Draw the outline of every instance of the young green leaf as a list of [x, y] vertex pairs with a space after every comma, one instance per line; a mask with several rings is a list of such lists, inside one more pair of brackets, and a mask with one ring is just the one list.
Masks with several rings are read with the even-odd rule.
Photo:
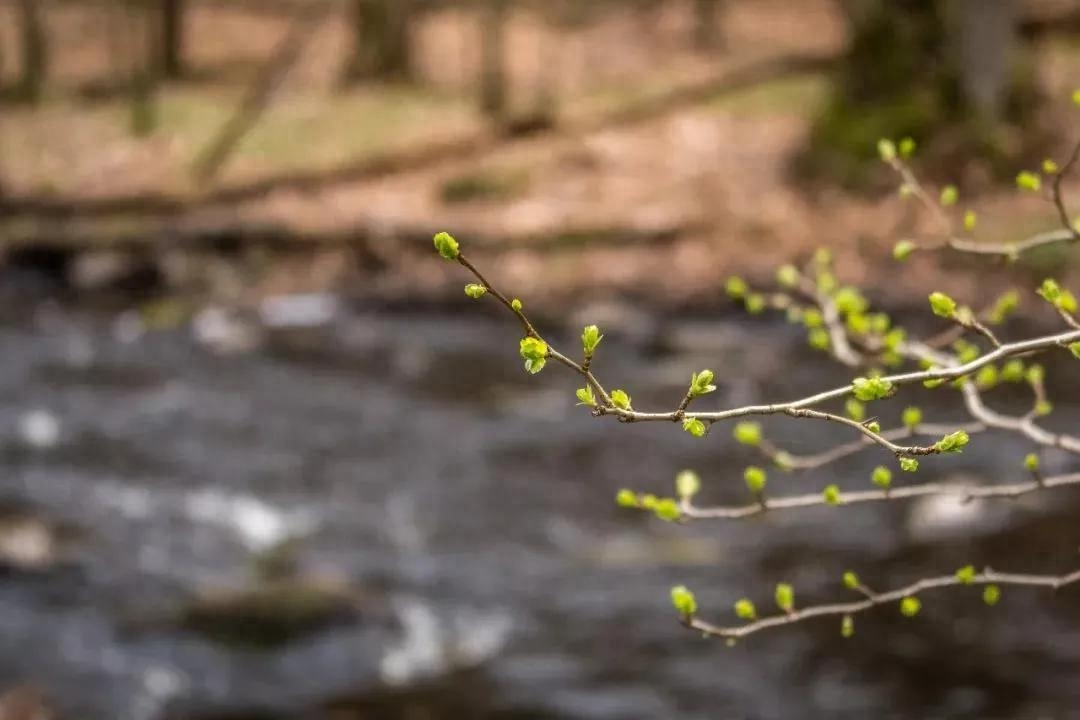
[[913, 617], [918, 614], [921, 608], [921, 602], [916, 596], [906, 596], [901, 600], [900, 607], [901, 613], [906, 617]]
[[576, 396], [578, 400], [578, 404], [591, 407], [596, 407], [597, 403], [592, 386], [587, 386], [579, 389], [576, 392]]
[[582, 335], [582, 341], [584, 354], [586, 358], [591, 358], [595, 352], [596, 348], [603, 337], [600, 333], [599, 328], [595, 325], [589, 325], [584, 328]]
[[752, 601], [746, 598], [742, 598], [734, 604], [734, 610], [737, 617], [749, 621], [755, 620], [757, 616], [756, 609]]
[[460, 254], [458, 242], [448, 232], [438, 232], [433, 239], [435, 248], [442, 257], [449, 260], [456, 260]]
[[760, 424], [749, 421], [736, 423], [733, 430], [733, 436], [738, 443], [751, 446], [756, 446], [760, 444], [762, 438], [762, 434]]
[[696, 418], [688, 417], [683, 419], [682, 424], [684, 431], [697, 438], [703, 437], [707, 433], [707, 428], [704, 422]]
[[519, 344], [519, 351], [521, 356], [525, 361], [525, 369], [533, 375], [541, 371], [546, 363], [546, 359], [549, 351], [547, 344], [541, 339], [533, 337], [526, 337], [521, 340]]
[[1000, 587], [994, 584], [989, 584], [984, 587], [982, 596], [985, 604], [989, 606], [994, 606], [999, 602], [1001, 594]]
[[967, 565], [956, 571], [956, 577], [959, 582], [965, 585], [971, 585], [974, 581], [976, 575], [976, 571], [974, 565]]
[[845, 571], [842, 578], [845, 588], [852, 590], [858, 590], [860, 586], [860, 581], [856, 573], [852, 571]]
[[880, 377], [857, 377], [852, 382], [852, 390], [854, 395], [857, 400], [865, 402], [887, 398], [893, 393], [895, 389], [891, 381]]
[[465, 286], [464, 291], [467, 296], [473, 299], [481, 299], [487, 292], [487, 288], [483, 285], [475, 283], [470, 283]]
[[930, 306], [934, 314], [947, 319], [951, 319], [955, 316], [957, 308], [957, 304], [951, 297], [940, 292], [935, 292], [929, 295]]
[[767, 476], [765, 472], [762, 468], [755, 466], [750, 466], [745, 469], [744, 474], [744, 480], [749, 491], [756, 495], [761, 494], [765, 487], [767, 480]]
[[874, 485], [884, 490], [888, 490], [891, 486], [892, 482], [892, 472], [886, 467], [882, 466], [878, 466], [872, 471], [871, 480]]
[[900, 468], [905, 472], [916, 472], [919, 467], [919, 463], [917, 459], [909, 457], [900, 457], [899, 462]]
[[778, 583], [775, 589], [775, 601], [779, 609], [787, 613], [793, 612], [794, 607], [794, 591], [792, 585], [785, 583]]
[[629, 410], [631, 406], [631, 399], [627, 392], [621, 389], [614, 389], [610, 395], [612, 403], [616, 408], [623, 410]]
[[836, 484], [831, 484], [826, 486], [823, 492], [823, 501], [829, 505], [840, 505], [842, 501], [840, 490]]
[[970, 440], [968, 433], [962, 430], [958, 430], [945, 436], [933, 446], [940, 452], [945, 453], [960, 453]]
[[671, 598], [673, 606], [680, 615], [685, 618], [691, 618], [697, 611], [697, 605], [695, 596], [689, 589], [684, 586], [680, 585], [671, 588]]
[[715, 391], [718, 388], [713, 384], [714, 376], [713, 371], [706, 369], [698, 373], [693, 373], [692, 375], [689, 393], [690, 397], [698, 397]]
[[683, 470], [676, 475], [675, 482], [676, 492], [678, 496], [684, 500], [689, 500], [700, 491], [701, 484], [700, 477], [693, 470]]
[[1040, 190], [1042, 182], [1041, 178], [1038, 174], [1028, 171], [1021, 171], [1016, 178], [1016, 184], [1019, 189], [1031, 192], [1036, 192]]

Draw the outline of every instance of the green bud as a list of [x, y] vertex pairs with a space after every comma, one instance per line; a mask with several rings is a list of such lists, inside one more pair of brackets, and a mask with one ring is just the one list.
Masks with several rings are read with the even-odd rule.
[[764, 296], [754, 293], [745, 296], [744, 305], [747, 311], [751, 314], [760, 314], [765, 308], [766, 304]]
[[1069, 351], [1075, 358], [1080, 359], [1080, 341], [1071, 343], [1068, 347]]
[[576, 392], [576, 396], [578, 400], [578, 404], [591, 407], [596, 407], [597, 403], [592, 386], [585, 386], [587, 387], [579, 388]]
[[879, 421], [870, 421], [872, 422], [865, 423], [864, 427], [872, 433], [876, 434], [880, 434], [881, 428]]
[[897, 150], [894, 142], [889, 139], [883, 138], [878, 141], [877, 146], [878, 153], [881, 160], [887, 163], [896, 159], [897, 154]]
[[944, 379], [929, 379], [922, 382], [925, 388], [931, 389], [939, 387], [946, 382]]
[[690, 397], [696, 397], [710, 393], [718, 388], [713, 384], [714, 374], [711, 370], [706, 369], [698, 373], [693, 373], [690, 386], [689, 393]]
[[985, 604], [989, 606], [994, 606], [999, 602], [1001, 594], [1000, 589], [996, 584], [989, 584], [984, 587], [982, 597]]
[[671, 598], [673, 606], [680, 615], [685, 618], [689, 618], [696, 614], [697, 610], [697, 605], [695, 596], [689, 589], [684, 586], [681, 585], [671, 588]]
[[644, 509], [653, 511], [657, 508], [660, 501], [654, 494], [648, 493], [639, 497], [639, 506]]
[[1080, 106], [1080, 89], [1075, 89], [1072, 94], [1072, 101], [1074, 105]]
[[521, 356], [525, 361], [525, 368], [530, 374], [535, 374], [541, 371], [546, 363], [546, 358], [549, 350], [546, 342], [538, 338], [532, 337], [526, 337], [521, 340], [519, 350]]
[[974, 565], [967, 565], [956, 571], [955, 576], [959, 582], [965, 585], [971, 585], [974, 581], [976, 575], [976, 571]]
[[473, 299], [480, 299], [487, 293], [487, 289], [484, 285], [473, 283], [465, 285], [464, 291], [467, 296]]
[[456, 260], [460, 254], [458, 242], [447, 232], [439, 232], [434, 237], [434, 246], [440, 255], [444, 258], [450, 260]]
[[1043, 173], [1047, 175], [1053, 175], [1058, 173], [1060, 169], [1057, 163], [1053, 159], [1047, 158], [1042, 161], [1041, 168]]
[[948, 296], [940, 292], [934, 292], [929, 297], [929, 302], [932, 310], [935, 315], [948, 319], [954, 318], [957, 307], [956, 302]]
[[592, 357], [599, 343], [603, 337], [599, 332], [599, 328], [595, 325], [589, 325], [584, 328], [581, 338], [585, 357], [588, 358]]
[[902, 422], [904, 426], [910, 429], [916, 428], [922, 421], [923, 417], [921, 409], [914, 406], [910, 406], [905, 409], [902, 414]]
[[1045, 379], [1045, 370], [1041, 365], [1033, 364], [1026, 369], [1025, 376], [1025, 380], [1032, 385], [1039, 385], [1043, 383]]
[[1034, 409], [1035, 415], [1042, 417], [1050, 414], [1053, 409], [1053, 405], [1048, 401], [1043, 400], [1036, 403]]
[[879, 377], [857, 377], [852, 382], [852, 390], [856, 399], [866, 402], [886, 398], [890, 396], [894, 391], [894, 387], [890, 380]]
[[955, 185], [950, 184], [943, 188], [940, 195], [940, 204], [947, 207], [955, 205], [957, 203], [959, 196], [958, 190]]
[[805, 327], [809, 329], [820, 328], [824, 325], [824, 321], [822, 313], [817, 308], [809, 308], [804, 311], [803, 318], [803, 323]]
[[1022, 382], [1025, 378], [1025, 368], [1022, 360], [1017, 359], [1013, 359], [1006, 362], [1002, 368], [1000, 374], [1001, 380], [1011, 382]]
[[808, 334], [808, 342], [811, 347], [818, 350], [826, 350], [830, 347], [831, 341], [828, 332], [822, 328], [813, 328]]
[[682, 424], [684, 431], [697, 438], [703, 437], [707, 433], [707, 428], [704, 422], [696, 418], [688, 417], [683, 419]]
[[846, 639], [851, 638], [854, 634], [854, 621], [852, 615], [844, 615], [841, 624], [841, 636]]
[[1013, 290], [1002, 294], [996, 301], [989, 314], [989, 319], [992, 324], [1002, 324], [1019, 306], [1019, 294]]
[[728, 279], [725, 286], [726, 292], [728, 296], [734, 299], [740, 299], [746, 296], [749, 290], [747, 283], [740, 277], [735, 276]]
[[1034, 473], [1039, 470], [1040, 462], [1038, 455], [1034, 453], [1028, 453], [1024, 459], [1024, 467], [1029, 471]]
[[631, 399], [627, 392], [621, 389], [614, 389], [610, 395], [612, 403], [616, 408], [624, 410], [629, 410], [631, 406]]
[[514, 298], [511, 303], [511, 306], [514, 311], [519, 313], [522, 311], [523, 305], [520, 299]]
[[679, 497], [685, 500], [688, 500], [698, 493], [701, 486], [701, 482], [699, 476], [693, 470], [683, 470], [676, 475], [675, 482], [676, 492]]
[[899, 152], [901, 157], [906, 159], [911, 157], [914, 153], [916, 149], [916, 143], [914, 139], [910, 137], [904, 137], [899, 144]]
[[741, 444], [752, 446], [756, 446], [760, 444], [762, 438], [762, 434], [760, 424], [749, 421], [744, 421], [736, 424], [733, 430], [733, 436], [735, 440]]
[[826, 504], [835, 506], [841, 504], [842, 500], [840, 490], [838, 486], [834, 484], [830, 484], [824, 488], [823, 495], [823, 500]]
[[663, 498], [658, 501], [653, 509], [655, 514], [659, 519], [667, 521], [674, 521], [680, 518], [682, 514], [677, 502], [670, 498]]
[[981, 368], [976, 375], [975, 380], [977, 386], [981, 389], [985, 390], [993, 388], [999, 382], [999, 374], [995, 365], [986, 365]]
[[790, 614], [794, 608], [794, 591], [792, 586], [787, 583], [780, 583], [776, 585], [775, 594], [775, 601], [779, 609]]
[[892, 473], [887, 467], [881, 466], [877, 466], [873, 471], [871, 475], [871, 480], [874, 485], [883, 489], [884, 490], [888, 490], [892, 483]]
[[886, 349], [890, 351], [896, 351], [905, 340], [907, 336], [906, 331], [902, 328], [897, 327], [889, 331], [885, 336], [883, 341]]
[[843, 314], [860, 313], [865, 312], [869, 306], [869, 304], [865, 297], [855, 288], [851, 287], [843, 287], [836, 292], [833, 299], [838, 311]]
[[964, 229], [968, 232], [972, 232], [975, 228], [977, 224], [977, 215], [975, 211], [971, 210], [967, 210], [964, 215], [963, 222]]
[[933, 446], [940, 452], [945, 453], [960, 453], [970, 440], [968, 433], [962, 430], [958, 430], [945, 436]]
[[1016, 178], [1016, 184], [1018, 188], [1025, 191], [1036, 192], [1041, 189], [1041, 178], [1038, 174], [1027, 171], [1021, 171]]
[[765, 487], [767, 479], [767, 475], [762, 468], [755, 466], [750, 466], [745, 469], [744, 474], [744, 480], [751, 493], [758, 495], [762, 493]]
[[1059, 299], [1062, 292], [1060, 287], [1054, 279], [1046, 278], [1036, 292], [1051, 304], [1055, 304]]
[[794, 464], [791, 455], [785, 451], [781, 451], [776, 453], [773, 459], [774, 465], [782, 470], [791, 470]]
[[913, 617], [918, 614], [921, 608], [921, 603], [917, 597], [913, 596], [907, 596], [902, 599], [900, 603], [900, 612], [906, 617]]
[[756, 620], [757, 614], [753, 602], [746, 598], [742, 598], [734, 604], [734, 610], [737, 617], [749, 621]]
[[845, 588], [852, 590], [858, 590], [860, 586], [860, 581], [856, 573], [852, 571], [847, 571], [843, 573], [842, 579]]
[[861, 402], [853, 398], [849, 398], [845, 404], [845, 411], [850, 419], [860, 422], [865, 419], [865, 405]]
[[902, 471], [907, 472], [911, 472], [913, 473], [917, 471], [919, 467], [919, 463], [917, 459], [908, 457], [901, 457], [899, 460], [899, 464]]
[[621, 507], [628, 508], [635, 508], [639, 507], [639, 500], [637, 495], [632, 490], [626, 489], [620, 489], [616, 496], [616, 504]]
[[887, 333], [891, 325], [891, 318], [885, 313], [877, 313], [871, 316], [870, 315], [871, 330], [878, 335], [883, 335]]
[[777, 270], [777, 282], [783, 287], [788, 288], [792, 288], [798, 285], [800, 275], [797, 269], [792, 265], [784, 265]]

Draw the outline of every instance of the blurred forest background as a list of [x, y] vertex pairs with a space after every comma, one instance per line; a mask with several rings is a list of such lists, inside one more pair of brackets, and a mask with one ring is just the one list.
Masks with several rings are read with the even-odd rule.
[[[917, 506], [867, 511], [840, 528], [826, 513], [731, 528], [670, 528], [617, 514], [610, 501], [616, 487], [660, 488], [683, 465], [708, 471], [747, 460], [725, 437], [694, 445], [684, 437], [588, 422], [553, 372], [531, 382], [519, 370], [512, 329], [482, 309], [460, 318], [463, 278], [431, 252], [432, 232], [451, 230], [474, 261], [548, 324], [573, 335], [585, 321], [601, 323], [615, 372], [641, 383], [641, 401], [677, 394], [692, 369], [720, 364], [722, 404], [785, 396], [842, 378], [821, 359], [785, 364], [806, 342], [782, 327], [740, 319], [721, 292], [732, 272], [769, 282], [777, 266], [832, 248], [840, 275], [892, 311], [924, 307], [926, 292], [944, 287], [967, 303], [1013, 284], [1080, 280], [1073, 247], [1045, 249], [1010, 266], [917, 256], [900, 275], [889, 256], [895, 240], [930, 227], [875, 156], [878, 137], [914, 137], [920, 177], [960, 187], [960, 210], [979, 210], [978, 238], [1002, 242], [1057, 225], [1052, 204], [1014, 191], [1014, 175], [1070, 148], [1080, 127], [1069, 96], [1080, 83], [1080, 3], [1064, 0], [0, 0], [0, 467], [0, 720], [129, 718], [198, 720], [544, 718], [1076, 717], [1077, 604], [1064, 595], [1001, 608], [1015, 624], [948, 604], [913, 629], [882, 616], [862, 640], [842, 645], [834, 628], [798, 630], [730, 651], [679, 633], [666, 602], [667, 587], [684, 580], [717, 609], [784, 573], [811, 597], [827, 598], [849, 564], [881, 584], [971, 562], [1070, 561], [1080, 540], [1070, 503], [1004, 511]], [[949, 462], [946, 477], [1005, 474], [1024, 450], [1006, 444]], [[803, 429], [790, 440], [820, 449], [833, 435]], [[1061, 383], [1054, 401], [1075, 410], [1076, 387]], [[846, 477], [866, 476], [866, 458], [837, 468]]]
[[[891, 181], [872, 161], [876, 138], [912, 136], [921, 143], [922, 172], [980, 199], [990, 240], [1014, 236], [1042, 221], [1046, 207], [999, 196], [999, 183], [1058, 147], [1067, 135], [1066, 103], [1078, 73], [1080, 11], [1069, 0], [915, 2], [684, 0], [572, 0], [461, 2], [425, 0], [87, 2], [14, 0], [0, 4], [0, 230], [9, 253], [57, 251], [51, 261], [67, 266], [69, 249], [94, 254], [91, 276], [132, 273], [132, 263], [182, 288], [206, 282], [201, 262], [194, 279], [150, 256], [239, 244], [242, 254], [281, 256], [284, 247], [299, 246], [300, 265], [247, 273], [265, 292], [333, 285], [381, 297], [414, 298], [440, 282], [417, 258], [433, 228], [446, 226], [494, 253], [518, 258], [514, 282], [529, 282], [531, 261], [543, 256], [547, 280], [521, 289], [557, 295], [584, 284], [650, 290], [660, 299], [708, 296], [724, 274], [743, 264], [760, 273], [815, 244], [836, 245], [854, 273], [880, 254], [876, 240], [912, 229], [900, 203], [878, 202]], [[659, 278], [652, 270], [661, 257], [679, 270]]]

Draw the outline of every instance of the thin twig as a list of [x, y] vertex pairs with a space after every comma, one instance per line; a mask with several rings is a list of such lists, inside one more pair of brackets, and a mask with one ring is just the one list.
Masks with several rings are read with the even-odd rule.
[[999, 572], [989, 569], [964, 579], [954, 575], [923, 579], [901, 588], [882, 593], [870, 593], [865, 599], [851, 602], [812, 606], [779, 615], [762, 618], [742, 626], [726, 627], [713, 624], [695, 617], [683, 617], [683, 624], [706, 635], [731, 639], [739, 639], [767, 629], [791, 624], [812, 618], [835, 616], [852, 616], [879, 606], [896, 602], [929, 590], [968, 585], [1005, 585], [1042, 587], [1055, 590], [1080, 581], [1080, 569], [1061, 576], [1019, 574]]

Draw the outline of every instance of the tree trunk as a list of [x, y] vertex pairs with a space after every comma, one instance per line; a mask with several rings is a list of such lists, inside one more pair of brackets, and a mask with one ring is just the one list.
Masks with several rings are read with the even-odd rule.
[[1015, 47], [1017, 17], [1015, 0], [996, 0], [989, 2], [982, 0], [961, 0], [958, 9], [959, 58], [958, 63], [961, 87], [966, 101], [983, 121], [991, 124], [1000, 121], [1004, 112], [1010, 81], [1010, 63]]
[[19, 0], [18, 5], [20, 23], [22, 76], [19, 85], [19, 95], [24, 99], [31, 102], [38, 102], [43, 94], [48, 72], [48, 50], [47, 37], [40, 9], [40, 0]]
[[170, 79], [178, 79], [183, 75], [184, 71], [183, 55], [185, 34], [184, 29], [184, 20], [185, 0], [161, 0], [161, 72], [164, 77]]
[[345, 79], [351, 81], [366, 79], [391, 80], [408, 80], [412, 75], [411, 25], [415, 15], [416, 0], [352, 0], [351, 6], [353, 34], [353, 48], [346, 68]]
[[163, 9], [160, 5], [144, 0], [127, 0], [125, 24], [130, 74], [130, 130], [135, 137], [143, 137], [152, 133], [158, 126], [156, 95], [159, 73], [159, 55], [157, 51], [159, 41], [160, 13]]
[[721, 0], [694, 0], [694, 14], [695, 18], [694, 33], [694, 43], [697, 50], [705, 52], [715, 51], [723, 46], [723, 40], [719, 16], [721, 8]]
[[1030, 112], [1034, 102], [1010, 102], [1029, 90], [1015, 73], [1010, 48], [1016, 18], [1012, 0], [840, 0], [850, 27], [851, 42], [835, 76], [832, 95], [816, 121], [808, 144], [795, 166], [809, 175], [864, 189], [872, 184], [878, 169], [875, 147], [879, 138], [913, 137], [922, 149], [948, 161], [937, 165], [954, 171], [958, 160], [978, 157], [1003, 167], [1005, 148], [999, 141], [1003, 121], [1022, 125], [1026, 117], [1011, 110]]
[[485, 116], [498, 123], [504, 119], [507, 111], [508, 97], [504, 55], [505, 43], [505, 30], [508, 5], [507, 0], [486, 0], [482, 11], [481, 26], [480, 108]]

